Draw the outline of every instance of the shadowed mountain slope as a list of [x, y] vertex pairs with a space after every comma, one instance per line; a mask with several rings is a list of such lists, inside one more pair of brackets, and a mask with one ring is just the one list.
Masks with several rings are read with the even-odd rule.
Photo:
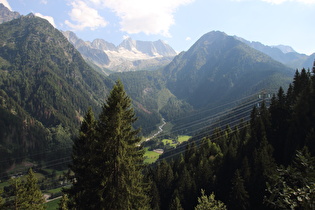
[[168, 66], [163, 69], [163, 73], [167, 79], [167, 86], [174, 95], [181, 99], [185, 100], [196, 108], [219, 106], [220, 105], [257, 92], [262, 90], [271, 91], [275, 91], [282, 85], [286, 86], [290, 81], [295, 71], [274, 60], [270, 57], [252, 48], [236, 39], [221, 32], [215, 31], [206, 34], [199, 39], [189, 50], [178, 55]]

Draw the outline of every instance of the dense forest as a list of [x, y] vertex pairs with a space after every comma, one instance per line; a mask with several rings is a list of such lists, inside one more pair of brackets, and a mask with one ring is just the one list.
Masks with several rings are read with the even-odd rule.
[[152, 209], [193, 209], [197, 204], [197, 197], [201, 196], [201, 188], [208, 194], [214, 193], [218, 199], [225, 203], [229, 209], [314, 209], [315, 205], [315, 161], [314, 157], [315, 153], [315, 112], [312, 108], [315, 104], [315, 69], [311, 72], [304, 69], [296, 72], [293, 82], [286, 93], [281, 87], [277, 94], [273, 96], [269, 108], [264, 104], [258, 108], [254, 106], [249, 122], [242, 122], [232, 128], [228, 126], [224, 129], [217, 129], [199, 141], [191, 141], [183, 151], [179, 151], [171, 157], [162, 158], [155, 164], [148, 169], [148, 176], [152, 186]]
[[[254, 106], [249, 121], [239, 119], [240, 123], [232, 127], [228, 126], [224, 129], [220, 128], [209, 130], [209, 134], [201, 139], [192, 138], [185, 147], [170, 156], [161, 156], [158, 161], [150, 165], [143, 165], [143, 149], [140, 145], [139, 130], [135, 130], [132, 125], [136, 120], [135, 114], [131, 104], [131, 99], [126, 95], [122, 83], [118, 81], [111, 92], [98, 118], [95, 118], [91, 108], [85, 116], [79, 132], [80, 134], [74, 141], [71, 169], [72, 173], [67, 174], [72, 185], [64, 190], [64, 194], [59, 205], [61, 209], [216, 209], [314, 209], [315, 205], [315, 131], [315, 112], [312, 108], [315, 104], [315, 67], [312, 71], [303, 69], [297, 72], [286, 93], [281, 86], [278, 93], [272, 97], [271, 102], [268, 106], [263, 102], [259, 107]], [[25, 197], [21, 200], [16, 200], [28, 182], [11, 183], [11, 193], [4, 205], [6, 207], [17, 205], [24, 205], [32, 199]], [[32, 189], [36, 190], [36, 182], [33, 181]], [[30, 170], [29, 177], [33, 176]], [[40, 201], [39, 206], [43, 205]]]
[[[258, 107], [254, 106], [249, 121], [242, 121], [236, 126], [209, 131], [208, 136], [202, 139], [190, 141], [184, 149], [178, 150], [176, 154], [169, 157], [163, 156], [154, 164], [147, 166], [144, 171], [149, 190], [143, 187], [143, 192], [147, 192], [150, 198], [150, 209], [195, 209], [206, 200], [210, 206], [215, 204], [223, 208], [234, 209], [314, 209], [315, 190], [314, 185], [315, 178], [314, 157], [315, 153], [314, 140], [315, 111], [311, 108], [315, 101], [315, 74], [304, 69], [296, 72], [293, 82], [289, 87], [286, 94], [281, 87], [277, 94], [273, 96], [268, 108], [264, 102]], [[87, 191], [94, 194], [88, 190], [95, 190], [95, 185], [86, 183], [91, 178], [84, 178], [85, 188], [81, 189], [82, 193]], [[123, 194], [129, 188], [125, 186], [120, 189]], [[124, 183], [125, 179], [122, 175], [119, 179]], [[118, 195], [124, 195], [115, 191]], [[110, 195], [104, 195], [103, 199]], [[78, 190], [74, 191], [79, 195]], [[79, 166], [83, 166], [82, 161]]]

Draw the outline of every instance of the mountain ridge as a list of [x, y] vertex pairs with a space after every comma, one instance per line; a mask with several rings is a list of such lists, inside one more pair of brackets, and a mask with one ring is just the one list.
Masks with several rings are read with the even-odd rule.
[[162, 67], [169, 63], [172, 59], [177, 53], [167, 44], [160, 40], [152, 42], [148, 41], [139, 41], [128, 38], [124, 40], [117, 46], [102, 39], [96, 39], [91, 42], [82, 40], [75, 35], [75, 33], [68, 31], [62, 32], [67, 38], [80, 52], [85, 58], [96, 65], [102, 69], [103, 73], [108, 74], [111, 72], [107, 70], [115, 72], [131, 71], [140, 70], [154, 70]]
[[[188, 100], [190, 104], [194, 104], [197, 107], [204, 106], [210, 103], [210, 98], [215, 98], [220, 99], [228, 96], [229, 99], [235, 98], [240, 95], [233, 93], [237, 88], [242, 88], [243, 93], [252, 93], [258, 90], [258, 82], [263, 80], [267, 81], [267, 77], [277, 73], [279, 73], [288, 78], [293, 75], [293, 70], [274, 60], [270, 57], [252, 48], [231, 36], [219, 31], [213, 31], [204, 35], [187, 51], [175, 57], [173, 61], [161, 71], [168, 76], [168, 88], [180, 99]], [[194, 94], [196, 90], [208, 95], [207, 99]], [[204, 101], [197, 104], [196, 101]], [[246, 79], [251, 76], [251, 80]], [[237, 90], [241, 93], [240, 89]]]
[[4, 6], [4, 4], [0, 3], [0, 24], [4, 22], [10, 21], [14, 19], [16, 19], [20, 17], [20, 14], [18, 12], [14, 12], [10, 11], [7, 7]]
[[313, 60], [315, 59], [315, 55], [314, 54], [307, 56], [309, 55], [299, 53], [295, 51], [292, 47], [283, 45], [279, 45], [271, 46], [265, 45], [259, 42], [253, 41], [249, 41], [240, 37], [234, 36], [237, 39], [241, 41], [251, 47], [261, 52], [262, 52], [271, 57], [275, 60], [280, 62], [284, 64], [289, 67], [297, 69], [306, 68], [307, 70], [307, 68], [311, 69], [313, 64], [313, 63], [308, 60]]

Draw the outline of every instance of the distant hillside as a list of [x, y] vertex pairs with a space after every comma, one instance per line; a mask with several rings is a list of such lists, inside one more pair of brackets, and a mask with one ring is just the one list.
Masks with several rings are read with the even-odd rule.
[[[185, 122], [180, 120], [182, 117], [186, 122], [190, 121], [189, 114], [196, 113], [201, 110], [205, 110], [231, 103], [229, 106], [232, 107], [238, 104], [232, 102], [256, 93], [257, 95], [263, 91], [270, 93], [275, 93], [280, 86], [286, 88], [291, 81], [294, 74], [294, 69], [289, 68], [266, 55], [252, 48], [236, 39], [221, 32], [210, 32], [201, 37], [187, 52], [183, 52], [176, 56], [172, 62], [161, 70], [149, 72], [145, 71], [129, 72], [111, 74], [109, 77], [113, 80], [120, 78], [125, 85], [127, 93], [131, 96], [137, 107], [150, 114], [145, 116], [151, 118], [151, 122], [160, 122], [159, 118], [163, 117], [175, 126]], [[214, 113], [203, 114], [202, 118]], [[141, 125], [149, 126], [150, 125], [141, 123]], [[140, 120], [145, 119], [141, 115]]]
[[315, 53], [312, 54], [306, 59], [302, 65], [303, 66], [307, 69], [313, 70], [312, 69], [313, 66], [314, 68], [315, 64], [314, 66], [315, 57]]
[[96, 39], [92, 42], [86, 42], [78, 38], [73, 32], [68, 31], [63, 33], [68, 40], [74, 45], [87, 61], [99, 67], [103, 73], [108, 74], [112, 72], [118, 72], [142, 70], [155, 70], [164, 66], [168, 64], [173, 58], [177, 53], [167, 44], [160, 40], [154, 42], [144, 41], [136, 41], [129, 38], [125, 39], [120, 45], [116, 46], [113, 44], [101, 39]]
[[133, 103], [138, 117], [138, 121], [136, 123], [136, 127], [141, 126], [145, 132], [144, 134], [147, 135], [151, 131], [157, 128], [161, 121], [162, 117], [168, 121], [172, 121], [193, 111], [193, 107], [183, 100], [179, 100], [166, 86], [165, 77], [158, 71], [137, 71], [133, 72], [114, 73], [108, 77], [115, 81], [119, 79], [122, 81], [129, 96], [133, 99]]
[[308, 56], [304, 54], [301, 54], [297, 52], [289, 46], [280, 45], [274, 46], [268, 46], [263, 44], [259, 42], [251, 42], [239, 37], [234, 37], [237, 39], [250, 46], [251, 47], [268, 55], [275, 60], [280, 62], [288, 66], [289, 67], [296, 69], [308, 68], [312, 69], [312, 63], [311, 63], [306, 60], [313, 60], [315, 59], [315, 55]]
[[[60, 152], [62, 157], [61, 147], [67, 155], [72, 141], [70, 137], [76, 133], [82, 118], [89, 106], [95, 110], [99, 110], [112, 84], [111, 80], [95, 72], [83, 59], [80, 54], [67, 40], [60, 31], [56, 29], [47, 21], [31, 14], [0, 24], [0, 126], [1, 131], [0, 140], [0, 147], [4, 149], [7, 155], [4, 159], [12, 158], [19, 154], [24, 157], [32, 151], [36, 151], [36, 154], [48, 149], [53, 151]], [[54, 156], [58, 157], [57, 153], [50, 153]], [[46, 157], [39, 157], [44, 161]], [[18, 160], [14, 159], [12, 163]]]
[[276, 91], [281, 85], [286, 86], [291, 81], [294, 71], [280, 63], [273, 60], [268, 56], [252, 48], [233, 37], [221, 32], [215, 31], [206, 34], [199, 39], [188, 51], [180, 54], [163, 70], [163, 75], [167, 76], [167, 86], [172, 93], [180, 99], [185, 100], [196, 108], [219, 106], [220, 105], [254, 93], [262, 90], [271, 91]]

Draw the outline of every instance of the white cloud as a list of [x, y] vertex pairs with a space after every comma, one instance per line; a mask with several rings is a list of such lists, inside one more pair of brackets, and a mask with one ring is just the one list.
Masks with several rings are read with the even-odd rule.
[[50, 23], [51, 24], [56, 28], [55, 21], [54, 23], [54, 18], [50, 16], [45, 16], [39, 13], [35, 13], [35, 16], [48, 20]]
[[12, 9], [7, 1], [8, 0], [0, 0], [0, 4], [1, 3], [10, 10], [12, 11]]
[[131, 37], [127, 35], [123, 35], [123, 40], [130, 38]]
[[120, 22], [121, 30], [126, 32], [130, 34], [133, 34], [142, 32], [146, 34], [161, 34], [167, 37], [170, 37], [169, 28], [170, 30], [171, 25], [175, 24], [174, 14], [179, 6], [186, 5], [196, 0], [129, 0], [88, 0], [91, 2], [97, 4], [102, 5], [112, 10], [121, 20]]
[[189, 41], [191, 40], [191, 37], [185, 37], [187, 38], [184, 40]]
[[[277, 4], [277, 5], [287, 2], [296, 2], [306, 4], [315, 4], [315, 0], [259, 0], [262, 1], [273, 4]], [[231, 0], [234, 1], [240, 2], [245, 1], [251, 1], [249, 0]]]
[[[68, 20], [65, 21], [65, 24], [72, 28], [74, 30], [84, 30], [85, 28], [89, 28], [92, 30], [94, 30], [100, 27], [104, 27], [108, 24], [103, 17], [100, 16], [97, 10], [88, 6], [85, 2], [80, 0], [76, 0], [71, 3], [72, 9], [70, 13], [69, 13], [72, 23]], [[94, 0], [94, 3], [98, 1]]]
[[262, 0], [262, 1], [274, 4], [279, 4], [290, 1], [293, 2], [297, 2], [307, 4], [315, 4], [315, 0]]
[[44, 5], [48, 4], [48, 1], [46, 0], [41, 0], [40, 3], [42, 4], [46, 4]]

